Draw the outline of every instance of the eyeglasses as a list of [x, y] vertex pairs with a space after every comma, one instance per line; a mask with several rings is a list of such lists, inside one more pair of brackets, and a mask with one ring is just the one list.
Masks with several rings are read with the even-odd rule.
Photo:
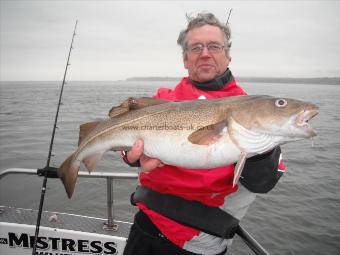
[[204, 48], [206, 47], [210, 53], [214, 54], [215, 53], [219, 53], [223, 50], [224, 46], [217, 43], [210, 43], [207, 45], [201, 44], [203, 43], [199, 43], [194, 45], [186, 47], [186, 49], [187, 51], [194, 54], [201, 54]]

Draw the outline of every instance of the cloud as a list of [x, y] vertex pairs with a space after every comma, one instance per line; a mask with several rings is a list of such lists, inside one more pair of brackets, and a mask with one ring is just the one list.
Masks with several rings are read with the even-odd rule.
[[322, 71], [322, 76], [340, 75], [339, 45], [340, 41], [337, 34], [340, 29], [340, 3], [335, 1], [277, 1], [273, 2], [249, 1], [158, 1], [25, 1], [1, 1], [0, 15], [1, 27], [0, 70], [1, 80], [59, 80], [64, 68], [75, 20], [80, 20], [71, 59], [72, 65], [69, 74], [72, 79], [83, 80], [113, 80], [124, 79], [131, 76], [180, 76], [185, 74], [182, 63], [180, 49], [176, 44], [178, 33], [186, 24], [185, 14], [205, 10], [213, 12], [219, 18], [226, 21], [228, 10], [233, 7], [231, 19], [233, 38], [232, 55], [233, 59], [231, 67], [238, 74], [244, 76], [319, 76], [318, 72]]

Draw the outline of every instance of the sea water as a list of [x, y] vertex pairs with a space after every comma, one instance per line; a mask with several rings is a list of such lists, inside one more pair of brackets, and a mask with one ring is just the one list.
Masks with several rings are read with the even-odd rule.
[[[287, 144], [282, 146], [283, 156], [287, 172], [270, 194], [258, 195], [241, 224], [272, 254], [340, 254], [340, 138], [339, 134], [340, 126], [340, 85], [246, 83], [242, 85], [249, 94], [265, 94], [280, 97], [289, 97], [312, 102], [320, 106], [320, 114], [310, 122], [319, 135], [313, 140], [305, 140]], [[61, 82], [1, 82], [0, 93], [0, 170], [14, 167], [23, 168], [43, 168], [46, 164], [47, 157], [61, 84]], [[151, 81], [116, 81], [114, 82], [70, 82], [65, 85], [53, 150], [51, 166], [58, 166], [77, 146], [79, 124], [105, 117], [112, 107], [130, 96], [152, 96], [159, 86], [171, 87], [177, 82]], [[74, 196], [69, 200], [59, 179], [48, 179], [47, 190], [44, 206], [44, 210], [66, 212], [106, 218], [106, 181], [102, 179], [78, 179]], [[38, 209], [42, 179], [35, 176], [16, 175], [7, 176], [0, 180], [0, 205]], [[131, 221], [136, 210], [129, 203], [129, 196], [137, 184], [137, 180], [114, 181], [115, 218]], [[137, 172], [138, 168], [131, 168], [125, 165], [117, 152], [108, 152], [97, 168], [99, 171]], [[230, 254], [252, 254], [240, 238], [236, 237]]]

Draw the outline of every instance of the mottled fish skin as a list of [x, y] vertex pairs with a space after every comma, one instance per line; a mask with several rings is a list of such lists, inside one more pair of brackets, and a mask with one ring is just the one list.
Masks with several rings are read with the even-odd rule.
[[[114, 107], [114, 117], [99, 122], [92, 131], [88, 132], [82, 139], [77, 150], [58, 168], [58, 175], [62, 179], [69, 198], [73, 193], [81, 161], [89, 171], [93, 171], [97, 163], [105, 152], [109, 150], [116, 150], [129, 149], [137, 139], [144, 139], [144, 153], [149, 156], [160, 159], [163, 163], [187, 168], [200, 169], [208, 169], [230, 164], [270, 150], [278, 145], [315, 136], [315, 131], [309, 127], [308, 121], [318, 113], [318, 107], [310, 103], [292, 99], [259, 95], [254, 96], [240, 96], [203, 100], [165, 102], [160, 99], [158, 103], [151, 98], [141, 100], [131, 108], [127, 109], [127, 103], [122, 103], [123, 111], [119, 107]], [[242, 171], [242, 163], [240, 169], [236, 171]]]

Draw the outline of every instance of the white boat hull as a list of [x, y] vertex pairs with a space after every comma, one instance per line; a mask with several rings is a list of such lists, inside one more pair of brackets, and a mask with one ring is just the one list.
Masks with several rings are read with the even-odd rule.
[[[36, 252], [37, 255], [73, 255], [77, 254], [81, 255], [88, 254], [94, 255], [98, 254], [109, 254], [122, 255], [126, 243], [126, 237], [122, 237], [122, 231], [127, 233], [131, 223], [121, 222], [116, 222], [121, 229], [116, 232], [103, 229], [104, 219], [76, 215], [64, 214], [57, 215], [57, 220], [48, 224], [51, 226], [41, 226], [40, 228]], [[7, 255], [23, 255], [32, 254], [32, 251], [34, 243], [35, 225], [18, 223], [22, 220], [26, 220], [32, 216], [32, 214], [36, 215], [36, 211], [24, 209], [19, 209], [8, 207], [1, 207], [0, 220], [0, 254]], [[58, 227], [66, 224], [65, 220], [73, 222], [72, 229], [65, 229]], [[49, 212], [44, 212], [43, 216], [47, 216], [51, 217]], [[80, 224], [81, 230], [73, 230], [78, 228], [75, 224]], [[92, 225], [96, 223], [98, 224], [95, 230]], [[84, 231], [84, 226], [90, 230]], [[90, 231], [98, 231], [96, 234]], [[20, 219], [14, 222], [13, 219]]]

